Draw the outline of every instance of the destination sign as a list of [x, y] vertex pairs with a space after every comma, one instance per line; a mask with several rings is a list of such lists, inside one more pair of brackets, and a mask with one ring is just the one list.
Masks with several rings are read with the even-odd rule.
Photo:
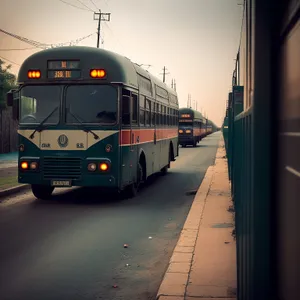
[[48, 78], [51, 79], [79, 79], [81, 76], [81, 71], [77, 70], [56, 70], [52, 71], [48, 71]]
[[72, 69], [79, 69], [80, 67], [80, 62], [78, 61], [68, 61], [64, 60], [60, 61], [60, 60], [58, 61], [48, 61], [48, 69], [51, 70], [55, 70]]
[[181, 114], [181, 118], [191, 118], [191, 115], [189, 114]]

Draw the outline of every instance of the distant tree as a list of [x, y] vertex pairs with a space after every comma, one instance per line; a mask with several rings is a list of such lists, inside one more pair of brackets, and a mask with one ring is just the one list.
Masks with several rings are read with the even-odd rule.
[[4, 66], [5, 62], [4, 61], [0, 59], [0, 108], [5, 108], [6, 106], [6, 94], [10, 89], [15, 88], [16, 88], [16, 76], [8, 71], [11, 69], [11, 65], [9, 65], [6, 67]]

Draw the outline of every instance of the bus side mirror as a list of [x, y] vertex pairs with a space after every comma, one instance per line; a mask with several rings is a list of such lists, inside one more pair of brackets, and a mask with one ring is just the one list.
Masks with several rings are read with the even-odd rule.
[[7, 106], [11, 107], [12, 105], [13, 107], [14, 94], [14, 90], [9, 90], [11, 91], [7, 92]]
[[7, 106], [13, 107], [12, 108], [12, 114], [13, 120], [18, 120], [19, 112], [19, 94], [17, 90], [13, 89], [14, 90], [10, 90], [7, 94]]

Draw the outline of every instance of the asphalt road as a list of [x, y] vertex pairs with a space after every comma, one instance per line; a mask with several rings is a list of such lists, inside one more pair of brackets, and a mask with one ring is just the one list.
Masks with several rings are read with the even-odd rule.
[[[149, 185], [142, 190], [136, 198], [129, 200], [119, 200], [111, 196], [103, 195], [98, 191], [89, 192], [85, 189], [65, 190], [57, 194], [49, 201], [36, 200], [29, 191], [0, 203], [0, 300], [75, 300], [79, 299], [134, 300], [154, 299], [194, 197], [188, 192], [198, 188], [208, 167], [213, 164], [220, 133], [216, 133], [206, 138], [198, 144], [197, 148], [180, 148], [180, 157], [173, 163], [167, 175], [158, 177]], [[122, 246], [128, 243], [128, 249]]]

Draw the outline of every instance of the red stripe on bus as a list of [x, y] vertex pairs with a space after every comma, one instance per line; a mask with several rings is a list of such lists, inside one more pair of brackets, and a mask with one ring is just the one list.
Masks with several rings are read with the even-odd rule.
[[204, 129], [196, 128], [198, 129], [194, 129], [193, 132], [193, 136], [199, 136], [205, 134], [205, 129]]
[[[134, 144], [136, 144], [148, 142], [153, 142], [154, 140], [154, 133], [155, 129], [132, 129], [133, 141]], [[171, 138], [178, 135], [178, 128], [175, 128], [171, 129], [156, 129], [156, 140]], [[122, 145], [126, 145], [131, 144], [130, 134], [130, 130], [122, 130], [120, 134], [120, 144]]]

